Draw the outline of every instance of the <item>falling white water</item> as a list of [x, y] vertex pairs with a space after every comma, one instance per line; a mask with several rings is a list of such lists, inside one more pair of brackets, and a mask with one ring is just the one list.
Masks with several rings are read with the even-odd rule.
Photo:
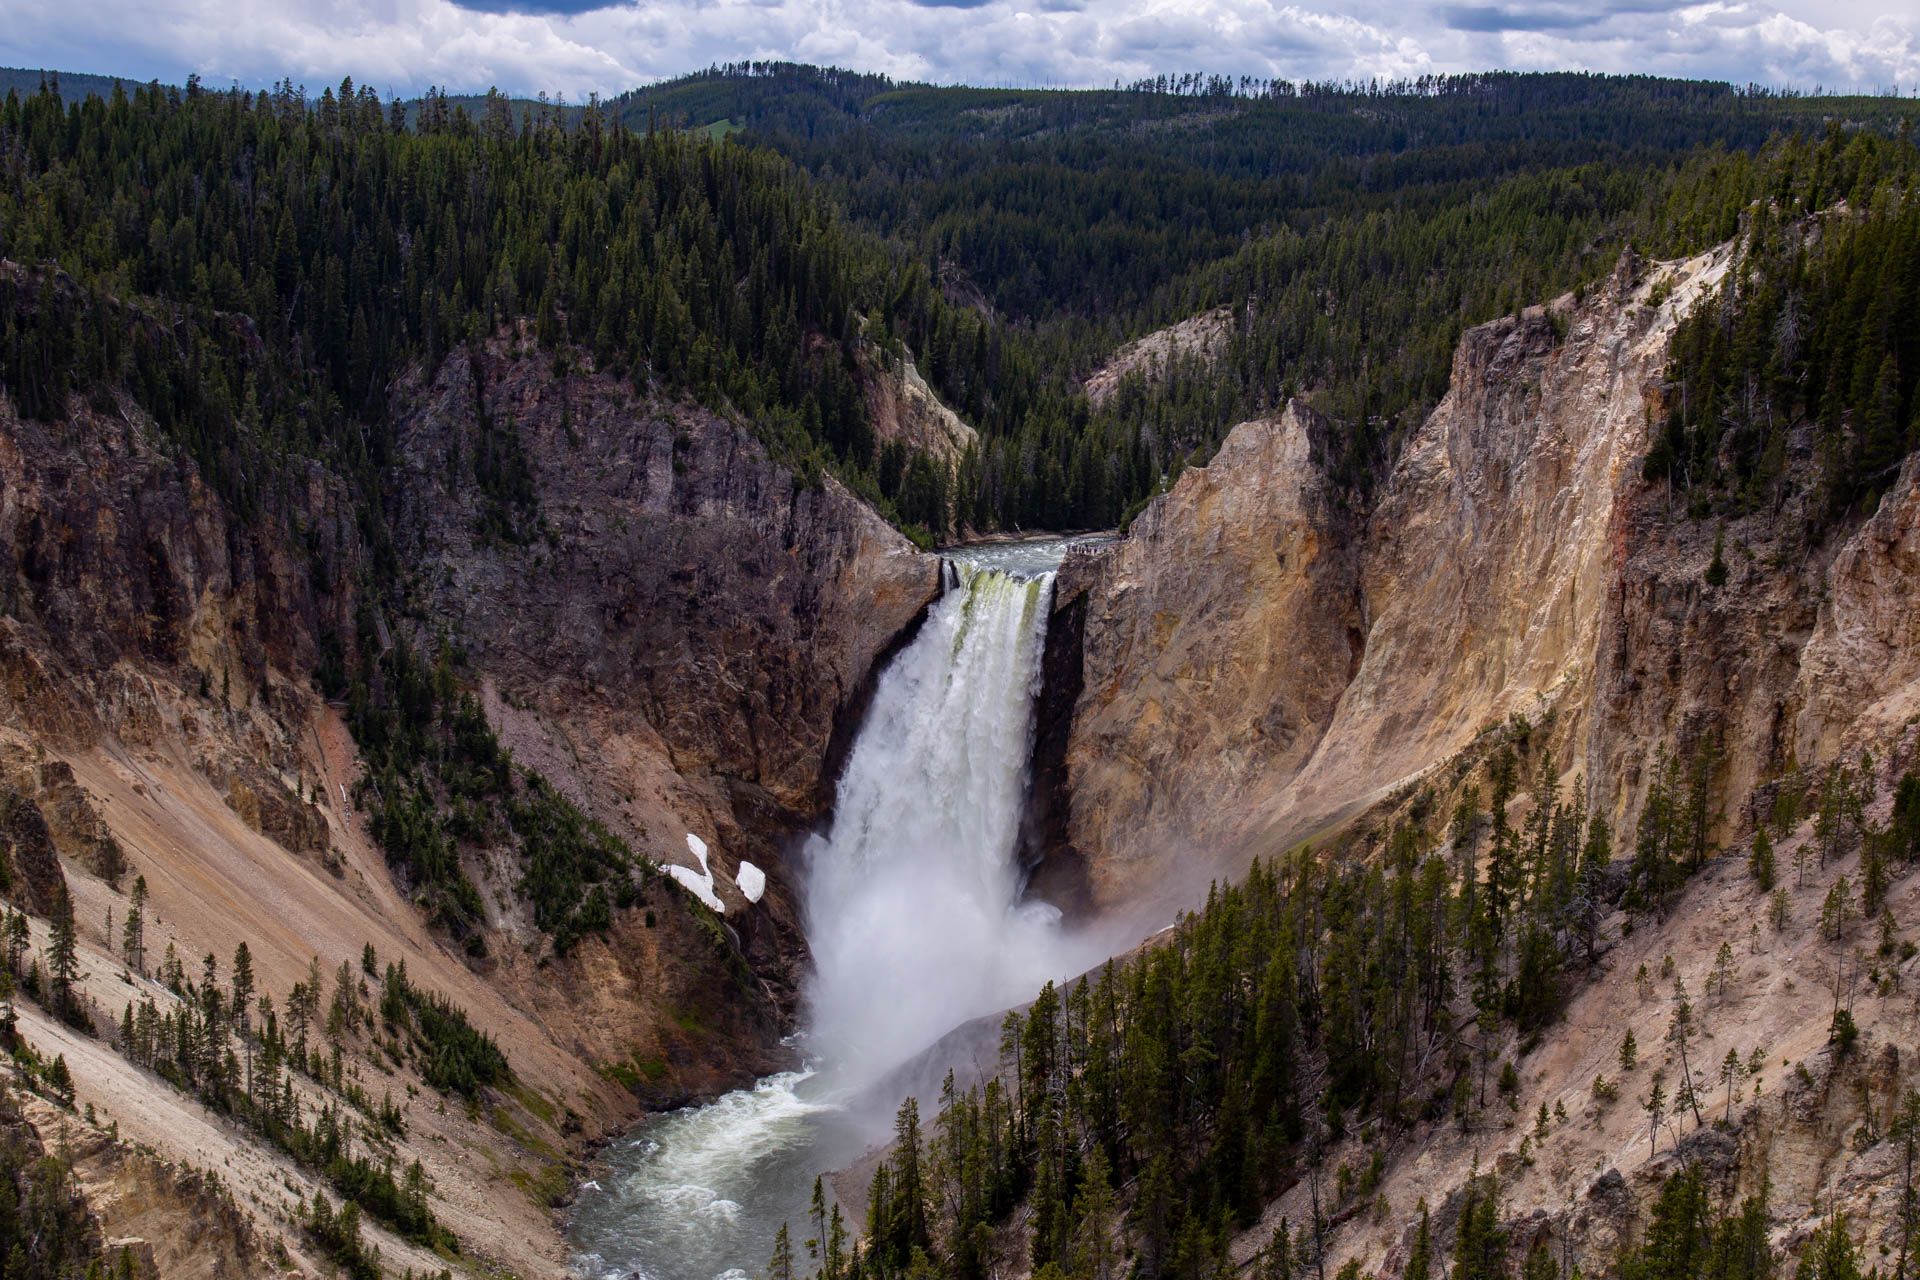
[[947, 589], [910, 645], [884, 673], [839, 786], [832, 830], [808, 842], [804, 909], [815, 968], [807, 996], [811, 1041], [845, 1080], [873, 1079], [968, 1019], [1027, 1000], [1047, 978], [1060, 976], [1059, 913], [1042, 905], [1021, 905], [1017, 844], [1028, 787], [1028, 768], [1052, 573], [1022, 576], [955, 561], [947, 566]]
[[804, 1222], [815, 1175], [857, 1157], [875, 1133], [853, 1098], [958, 1024], [1029, 1000], [1046, 980], [1079, 972], [1106, 953], [1098, 941], [1070, 941], [1053, 907], [1022, 902], [1018, 850], [1052, 577], [1066, 543], [1008, 544], [962, 553], [944, 568], [946, 589], [913, 640], [884, 671], [840, 782], [832, 829], [807, 841], [803, 872], [805, 923], [815, 965], [807, 989], [809, 1071], [770, 1077], [754, 1088], [652, 1120], [608, 1152], [608, 1169], [577, 1199], [571, 1229], [580, 1277], [654, 1280], [734, 1280], [763, 1271], [778, 1224]]

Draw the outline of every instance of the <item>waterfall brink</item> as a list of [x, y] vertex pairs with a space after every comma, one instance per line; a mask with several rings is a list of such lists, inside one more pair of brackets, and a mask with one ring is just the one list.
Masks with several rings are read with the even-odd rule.
[[838, 788], [833, 828], [807, 845], [805, 911], [816, 970], [808, 994], [810, 1039], [835, 1075], [852, 1083], [878, 1077], [965, 1020], [1029, 999], [1045, 979], [1062, 976], [1059, 913], [1041, 904], [1021, 905], [1017, 845], [1028, 788], [1033, 721], [1053, 574], [1022, 576], [949, 560], [946, 591], [913, 641], [883, 674]]

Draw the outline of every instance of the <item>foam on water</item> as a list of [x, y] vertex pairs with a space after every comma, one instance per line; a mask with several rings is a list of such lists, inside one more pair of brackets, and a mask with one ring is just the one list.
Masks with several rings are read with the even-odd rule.
[[571, 1235], [583, 1251], [574, 1268], [578, 1274], [600, 1280], [678, 1280], [724, 1276], [729, 1270], [758, 1269], [766, 1259], [757, 1256], [782, 1221], [804, 1219], [814, 1173], [805, 1155], [817, 1145], [816, 1122], [839, 1111], [834, 1096], [820, 1089], [812, 1071], [775, 1075], [703, 1107], [683, 1109], [657, 1118], [607, 1152], [608, 1171], [591, 1190], [585, 1186], [575, 1208]]

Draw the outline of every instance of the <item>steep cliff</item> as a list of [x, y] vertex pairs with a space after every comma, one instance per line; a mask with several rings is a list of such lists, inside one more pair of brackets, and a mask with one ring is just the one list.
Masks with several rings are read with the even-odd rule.
[[[1270, 429], [1242, 425], [1211, 464], [1147, 508], [1131, 536], [1090, 568], [1066, 578], [1062, 600], [1086, 593], [1085, 679], [1069, 747], [1070, 840], [1109, 904], [1124, 902], [1132, 886], [1173, 884], [1190, 893], [1196, 857], [1205, 876], [1230, 871], [1256, 851], [1286, 846], [1391, 794], [1511, 717], [1549, 718], [1563, 767], [1591, 778], [1621, 813], [1632, 810], [1639, 783], [1633, 752], [1653, 752], [1675, 735], [1677, 688], [1665, 684], [1631, 698], [1659, 731], [1587, 715], [1596, 692], [1634, 684], [1633, 661], [1690, 664], [1699, 652], [1682, 637], [1622, 644], [1620, 629], [1649, 624], [1631, 583], [1667, 574], [1694, 597], [1709, 553], [1693, 526], [1641, 480], [1638, 466], [1673, 324], [1727, 270], [1725, 250], [1640, 271], [1627, 260], [1601, 288], [1469, 330], [1456, 351], [1449, 392], [1406, 446], [1379, 496], [1364, 515], [1327, 495], [1328, 483], [1304, 443], [1287, 454], [1248, 447]], [[1119, 708], [1105, 689], [1177, 689], [1176, 695]], [[1119, 779], [1127, 760], [1146, 751], [1151, 762], [1132, 789]]]
[[1164, 380], [1173, 365], [1182, 361], [1213, 362], [1221, 355], [1233, 333], [1234, 319], [1231, 308], [1222, 307], [1182, 320], [1125, 344], [1084, 380], [1083, 388], [1086, 398], [1096, 409], [1104, 406], [1130, 377], [1149, 384]]
[[865, 343], [859, 352], [863, 396], [875, 438], [882, 444], [896, 443], [940, 461], [951, 470], [965, 453], [978, 445], [978, 433], [949, 408], [923, 378], [910, 355], [891, 353]]
[[[458, 351], [429, 376], [419, 370], [398, 387], [398, 528], [416, 579], [423, 634], [452, 637], [489, 686], [489, 711], [513, 749], [657, 862], [686, 862], [688, 831], [712, 846], [723, 900], [745, 909], [731, 876], [743, 859], [773, 874], [769, 899], [733, 922], [783, 1002], [792, 997], [792, 961], [802, 953], [783, 856], [785, 839], [817, 817], [830, 795], [836, 727], [852, 717], [875, 660], [938, 592], [937, 565], [830, 477], [804, 485], [743, 428], [690, 405], [636, 401], [626, 385], [575, 366], [562, 371], [523, 334]], [[493, 452], [526, 476], [513, 498], [498, 498], [470, 479], [473, 461]], [[770, 914], [780, 937], [757, 927]]]
[[1169, 494], [1149, 506], [1111, 552], [1068, 560], [1056, 591], [1055, 610], [1077, 609], [1081, 683], [1067, 746], [1068, 845], [1088, 854], [1094, 900], [1111, 905], [1166, 891], [1212, 842], [1230, 839], [1243, 820], [1244, 806], [1308, 760], [1360, 658], [1361, 620], [1351, 516], [1321, 474], [1315, 446], [1325, 427], [1295, 403], [1278, 417], [1235, 426], [1209, 466], [1185, 471]]
[[[1894, 1247], [1895, 1144], [1886, 1141], [1893, 1100], [1917, 1083], [1907, 1046], [1918, 880], [1909, 866], [1892, 877], [1885, 916], [1872, 928], [1843, 910], [1865, 875], [1858, 841], [1827, 854], [1804, 808], [1782, 819], [1771, 797], [1837, 760], [1858, 770], [1862, 831], [1887, 822], [1894, 785], [1915, 765], [1919, 696], [1920, 464], [1909, 458], [1869, 518], [1810, 534], [1816, 460], [1804, 439], [1787, 462], [1803, 482], [1751, 515], [1711, 520], [1643, 470], [1651, 422], [1664, 418], [1668, 345], [1676, 324], [1731, 268], [1728, 247], [1680, 263], [1622, 264], [1602, 287], [1469, 330], [1457, 347], [1449, 392], [1411, 439], [1370, 507], [1329, 494], [1303, 411], [1237, 427], [1215, 460], [1152, 504], [1120, 545], [1063, 571], [1055, 618], [1079, 621], [1077, 662], [1061, 661], [1053, 685], [1076, 690], [1061, 797], [1069, 812], [1055, 858], [1083, 864], [1097, 911], [1154, 907], [1146, 927], [1252, 857], [1314, 842], [1351, 859], [1373, 855], [1397, 820], [1417, 813], [1442, 852], [1452, 800], [1514, 741], [1609, 819], [1623, 860], [1663, 759], [1702, 760], [1708, 848], [1727, 849], [1661, 908], [1600, 921], [1598, 952], [1547, 1029], [1493, 1046], [1513, 1066], [1511, 1106], [1451, 1108], [1438, 1095], [1401, 1128], [1333, 1135], [1323, 1163], [1346, 1177], [1301, 1181], [1235, 1247], [1249, 1262], [1281, 1221], [1314, 1225], [1328, 1271], [1352, 1259], [1367, 1273], [1397, 1274], [1408, 1260], [1420, 1200], [1445, 1250], [1474, 1171], [1497, 1173], [1512, 1258], [1538, 1244], [1584, 1265], [1610, 1263], [1669, 1174], [1695, 1164], [1728, 1200], [1769, 1189], [1773, 1244], [1795, 1250], [1834, 1209], [1847, 1210], [1871, 1250]], [[1669, 1034], [1681, 989], [1697, 1001], [1697, 1063], [1731, 1063], [1692, 1108], [1647, 1118], [1650, 1063], [1672, 1088], [1685, 1068]], [[1743, 866], [1757, 819], [1770, 814], [1778, 863], [1800, 869], [1772, 895]], [[1642, 1048], [1638, 1067], [1617, 1065], [1628, 1029]], [[1835, 1009], [1847, 1010], [1860, 1043], [1835, 1038]]]

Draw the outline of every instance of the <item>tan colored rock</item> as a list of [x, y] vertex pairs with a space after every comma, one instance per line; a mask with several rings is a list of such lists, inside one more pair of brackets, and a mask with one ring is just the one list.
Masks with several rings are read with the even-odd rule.
[[1234, 830], [1251, 799], [1283, 784], [1311, 753], [1358, 661], [1362, 618], [1355, 586], [1355, 538], [1314, 454], [1324, 425], [1296, 403], [1278, 417], [1236, 425], [1209, 466], [1186, 470], [1170, 492], [1143, 511], [1126, 540], [1106, 554], [1072, 562], [1062, 577], [1056, 607], [1086, 593], [1082, 630], [1083, 680], [1067, 756], [1071, 844], [1097, 854], [1093, 863], [1094, 900], [1110, 905], [1165, 886], [1169, 868]]
[[1087, 377], [1082, 389], [1094, 408], [1105, 406], [1128, 377], [1137, 375], [1147, 383], [1165, 379], [1170, 365], [1179, 360], [1194, 359], [1211, 362], [1224, 351], [1233, 331], [1233, 312], [1223, 306], [1180, 321], [1121, 346], [1101, 367]]
[[910, 355], [896, 355], [864, 343], [859, 354], [864, 396], [875, 438], [881, 443], [899, 442], [911, 450], [931, 455], [952, 469], [964, 454], [978, 443], [977, 432], [948, 407], [924, 380]]
[[234, 777], [229, 781], [226, 799], [228, 804], [251, 828], [292, 852], [315, 854], [327, 852], [328, 830], [324, 815], [319, 808], [298, 799], [275, 779], [255, 769], [250, 777]]
[[1315, 758], [1289, 793], [1274, 798], [1266, 821], [1289, 840], [1382, 795], [1464, 748], [1482, 730], [1517, 715], [1537, 722], [1552, 709], [1563, 764], [1584, 753], [1579, 718], [1587, 699], [1615, 575], [1620, 504], [1641, 484], [1638, 471], [1646, 440], [1646, 390], [1659, 380], [1676, 311], [1649, 306], [1656, 282], [1685, 274], [1690, 298], [1720, 277], [1725, 254], [1658, 270], [1636, 281], [1624, 265], [1607, 285], [1578, 306], [1570, 299], [1477, 327], [1458, 344], [1448, 393], [1408, 443], [1367, 526], [1362, 586], [1369, 616], [1366, 655]]
[[1795, 752], [1803, 760], [1832, 759], [1850, 728], [1857, 736], [1881, 740], [1920, 717], [1920, 458], [1910, 458], [1876, 512], [1840, 549], [1827, 576], [1828, 587], [1802, 661], [1796, 693], [1800, 711], [1795, 727]]
[[[1606, 651], [1629, 513], [1638, 510], [1649, 403], [1676, 319], [1726, 272], [1728, 249], [1636, 275], [1627, 262], [1601, 290], [1470, 329], [1457, 348], [1449, 391], [1407, 446], [1365, 521], [1341, 513], [1304, 444], [1276, 451], [1237, 430], [1206, 469], [1154, 501], [1088, 583], [1083, 689], [1070, 743], [1071, 843], [1090, 863], [1098, 903], [1116, 906], [1138, 885], [1175, 886], [1188, 897], [1212, 875], [1235, 873], [1253, 853], [1285, 847], [1379, 800], [1461, 750], [1488, 726], [1552, 711], [1562, 763], [1579, 770], [1588, 752], [1587, 704]], [[1609, 778], [1626, 766], [1609, 755]]]
[[[1712, 782], [1718, 843], [1741, 841], [1770, 779], [1866, 747], [1876, 752], [1881, 790], [1914, 762], [1920, 672], [1920, 462], [1910, 461], [1871, 518], [1806, 541], [1807, 511], [1792, 504], [1724, 521], [1691, 518], [1684, 497], [1642, 476], [1649, 422], [1659, 420], [1668, 343], [1678, 319], [1726, 275], [1728, 248], [1682, 262], [1622, 268], [1601, 289], [1472, 329], [1461, 338], [1447, 395], [1410, 440], [1366, 520], [1342, 517], [1326, 502], [1302, 502], [1318, 472], [1276, 446], [1270, 428], [1238, 427], [1213, 462], [1151, 505], [1118, 548], [1062, 571], [1055, 622], [1061, 636], [1080, 624], [1077, 703], [1068, 734], [1065, 845], [1083, 860], [1097, 911], [1193, 904], [1210, 878], [1237, 875], [1247, 861], [1388, 813], [1429, 782], [1443, 794], [1484, 733], [1524, 717], [1552, 748], [1565, 781], [1579, 779], [1628, 841], [1657, 759], [1715, 738], [1725, 747]], [[1279, 529], [1312, 548], [1313, 575], [1276, 576]], [[1716, 536], [1724, 541], [1727, 582], [1707, 581]], [[1340, 631], [1350, 616], [1364, 635], [1357, 664]], [[1685, 940], [1711, 956], [1719, 935]]]
[[71, 858], [105, 881], [117, 881], [128, 862], [85, 790], [73, 776], [73, 766], [36, 750], [0, 744], [0, 773], [17, 792], [32, 797], [46, 822], [48, 833], [63, 858]]

